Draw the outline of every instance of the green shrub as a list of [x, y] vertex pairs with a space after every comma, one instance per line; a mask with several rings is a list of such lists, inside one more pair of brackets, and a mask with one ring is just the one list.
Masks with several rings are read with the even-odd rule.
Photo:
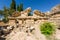
[[5, 23], [6, 23], [10, 20], [8, 18], [4, 18], [2, 21]]
[[49, 22], [44, 22], [44, 23], [40, 25], [40, 27], [41, 33], [47, 36], [52, 35], [55, 30], [54, 26], [55, 25]]

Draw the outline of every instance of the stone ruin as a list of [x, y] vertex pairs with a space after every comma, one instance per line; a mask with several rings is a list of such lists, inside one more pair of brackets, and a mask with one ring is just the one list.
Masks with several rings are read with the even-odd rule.
[[[60, 5], [57, 6], [53, 8], [52, 8], [52, 10], [48, 12], [45, 13], [41, 12], [39, 10], [35, 10], [33, 11], [33, 16], [28, 16], [28, 13], [30, 13], [31, 12], [31, 8], [30, 7], [23, 11], [19, 12], [18, 11], [13, 13], [12, 16], [7, 17], [9, 18], [9, 21], [7, 23], [4, 23], [3, 21], [0, 21], [0, 26], [1, 27], [0, 30], [2, 30], [2, 31], [0, 31], [1, 37], [6, 38], [6, 40], [46, 40], [46, 37], [43, 34], [41, 34], [39, 27], [41, 23], [46, 22], [46, 21], [53, 22], [56, 25], [56, 32], [55, 33], [54, 36], [52, 36], [53, 39], [52, 40], [54, 40], [55, 37], [56, 39], [60, 40], [59, 36], [60, 37], [60, 7], [59, 7]], [[2, 32], [2, 33], [1, 32]], [[20, 37], [20, 38], [19, 38]]]

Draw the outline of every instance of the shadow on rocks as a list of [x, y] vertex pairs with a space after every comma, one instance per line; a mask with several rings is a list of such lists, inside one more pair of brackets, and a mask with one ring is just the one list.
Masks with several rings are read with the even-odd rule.
[[0, 37], [0, 40], [5, 40], [7, 38], [4, 38]]

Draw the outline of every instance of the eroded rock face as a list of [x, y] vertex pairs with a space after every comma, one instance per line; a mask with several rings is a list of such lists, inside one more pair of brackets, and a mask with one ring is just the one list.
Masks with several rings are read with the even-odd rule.
[[58, 40], [60, 40], [60, 29], [56, 29], [55, 39]]
[[53, 7], [51, 11], [54, 12], [60, 11], [60, 4], [58, 5]]
[[[6, 37], [6, 40], [46, 40], [46, 37], [43, 34], [41, 34], [40, 29], [39, 30], [40, 20], [37, 20], [35, 23], [32, 23], [33, 21], [31, 20], [31, 22], [28, 22], [28, 24], [30, 24], [30, 25], [25, 24], [25, 25], [21, 26], [18, 27], [18, 28], [14, 28], [14, 30], [9, 34]], [[32, 24], [31, 24], [32, 23]], [[33, 25], [32, 25], [33, 24]], [[24, 26], [24, 27], [23, 27]], [[32, 31], [31, 31], [32, 30]]]
[[[17, 13], [14, 13], [13, 16], [15, 16], [15, 17], [11, 17], [9, 18], [10, 20], [9, 20], [9, 23], [8, 23], [10, 26], [14, 26], [14, 29], [13, 30], [10, 30], [12, 28], [8, 27], [7, 29], [9, 30], [4, 30], [4, 32], [9, 31], [10, 33], [5, 36], [6, 37], [6, 40], [46, 40], [46, 38], [45, 35], [42, 34], [40, 31], [39, 27], [41, 23], [45, 22], [45, 21], [48, 21], [48, 18], [47, 17], [45, 18], [45, 14], [42, 14], [40, 11], [36, 10], [34, 11], [34, 15], [33, 16], [28, 16], [28, 13], [31, 12], [31, 8], [28, 8], [27, 9], [19, 13], [19, 14], [17, 15]], [[55, 12], [56, 10], [60, 10], [60, 8], [59, 8], [60, 6], [57, 6], [57, 7], [53, 8], [53, 12]], [[59, 30], [58, 31], [56, 31], [56, 38], [58, 38], [59, 39], [60, 36], [59, 36], [59, 33], [60, 33]], [[52, 20], [49, 19], [50, 21], [49, 22], [52, 21], [52, 22], [55, 22], [54, 20], [56, 20], [52, 18]], [[16, 19], [19, 21], [17, 23], [15, 22], [16, 21]], [[49, 14], [50, 12], [48, 14], [48, 17], [50, 14]], [[16, 17], [16, 16], [19, 16], [19, 17]], [[56, 22], [57, 24], [58, 22]], [[57, 9], [55, 10], [55, 9]], [[59, 16], [60, 17], [60, 15]], [[19, 26], [17, 27], [17, 26]], [[20, 15], [20, 16], [19, 16]], [[56, 15], [55, 15], [56, 16]], [[10, 32], [11, 31], [11, 32]]]
[[33, 39], [31, 40], [35, 39], [31, 37], [31, 36], [32, 35], [28, 36], [30, 34], [24, 33], [26, 32], [21, 31], [18, 29], [15, 30], [11, 32], [13, 33], [11, 33], [7, 36], [6, 40], [30, 40]]
[[38, 10], [34, 10], [33, 12], [35, 12], [33, 13], [39, 16], [44, 16], [44, 13], [43, 13]]
[[36, 40], [36, 38], [32, 35], [29, 34], [29, 37], [27, 33], [23, 32], [15, 32], [17, 33], [12, 32], [9, 36], [9, 38], [8, 36], [6, 40]]
[[31, 12], [31, 7], [28, 7], [25, 11], [24, 9], [24, 13], [28, 13]]

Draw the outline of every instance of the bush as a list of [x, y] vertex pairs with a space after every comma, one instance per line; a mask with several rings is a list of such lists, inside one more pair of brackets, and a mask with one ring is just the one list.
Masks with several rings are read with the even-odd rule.
[[5, 23], [6, 23], [10, 20], [8, 18], [6, 19], [5, 17], [2, 21]]
[[41, 24], [40, 29], [42, 34], [46, 35], [47, 36], [51, 35], [51, 33], [52, 35], [55, 30], [54, 26], [55, 25], [49, 22], [43, 22], [45, 23]]

